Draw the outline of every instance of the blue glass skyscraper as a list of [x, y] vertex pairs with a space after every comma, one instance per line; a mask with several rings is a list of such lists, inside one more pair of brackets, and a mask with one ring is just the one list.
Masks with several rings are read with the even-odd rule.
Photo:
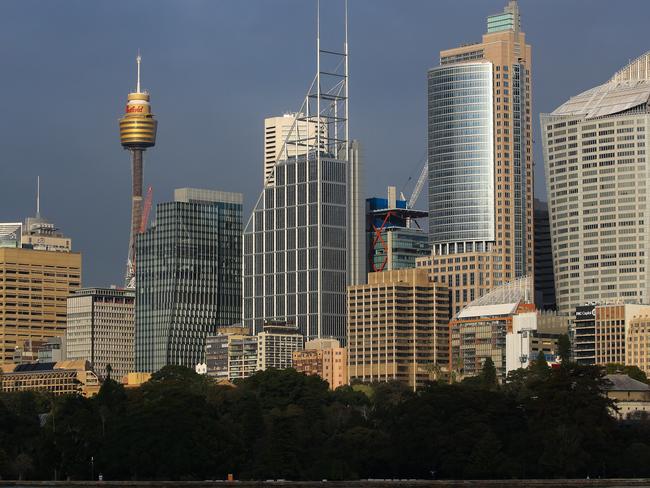
[[136, 371], [154, 372], [166, 365], [179, 365], [193, 367], [204, 359], [206, 337], [215, 333], [216, 327], [237, 323], [241, 317], [242, 225], [242, 195], [238, 193], [185, 188], [175, 190], [174, 201], [157, 205], [155, 223], [144, 233], [139, 235], [136, 241]]

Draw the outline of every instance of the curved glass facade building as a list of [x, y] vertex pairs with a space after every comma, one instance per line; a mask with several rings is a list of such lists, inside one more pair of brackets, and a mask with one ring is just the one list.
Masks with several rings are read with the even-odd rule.
[[432, 244], [450, 244], [453, 248], [464, 247], [467, 242], [476, 243], [478, 249], [484, 250], [487, 242], [495, 240], [493, 120], [492, 62], [482, 62], [438, 67], [430, 70], [428, 76], [429, 109], [428, 113], [429, 229]]
[[416, 265], [429, 267], [433, 279], [447, 285], [450, 289], [452, 313], [458, 313], [466, 305], [498, 286], [527, 275], [534, 276], [533, 186], [532, 131], [531, 48], [522, 32], [518, 4], [515, 0], [510, 0], [502, 12], [487, 18], [487, 31], [480, 41], [441, 51], [439, 65], [428, 71], [428, 120], [429, 238], [432, 245], [432, 257], [416, 259]]

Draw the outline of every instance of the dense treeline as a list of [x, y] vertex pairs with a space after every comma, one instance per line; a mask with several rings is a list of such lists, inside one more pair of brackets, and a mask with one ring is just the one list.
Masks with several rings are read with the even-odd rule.
[[63, 479], [89, 479], [102, 473], [105, 479], [224, 479], [230, 472], [240, 479], [256, 479], [459, 478], [518, 478], [650, 476], [650, 423], [620, 424], [609, 415], [610, 402], [602, 395], [603, 373], [598, 368], [569, 365], [552, 370], [539, 360], [531, 368], [514, 372], [504, 386], [498, 386], [492, 365], [487, 364], [481, 376], [457, 385], [433, 383], [416, 394], [403, 385], [395, 383], [343, 387], [332, 393], [321, 379], [303, 375], [291, 370], [261, 372], [233, 387], [219, 386], [185, 368], [165, 367], [141, 388], [127, 391], [114, 381], [106, 381], [98, 395], [90, 400], [75, 395], [55, 398], [33, 393], [0, 395], [0, 473], [4, 478]]

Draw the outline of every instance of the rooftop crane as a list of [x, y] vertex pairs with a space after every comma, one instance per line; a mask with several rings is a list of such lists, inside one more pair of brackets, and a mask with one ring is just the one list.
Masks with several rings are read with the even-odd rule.
[[[428, 175], [428, 161], [425, 161], [420, 174], [414, 188], [413, 192], [407, 202], [406, 207], [408, 209], [412, 209], [415, 205], [423, 188]], [[400, 192], [400, 196], [402, 200], [407, 200], [402, 191]], [[406, 224], [409, 229], [411, 225], [411, 219], [408, 219]], [[416, 225], [419, 227], [416, 221]]]
[[428, 161], [425, 162], [415, 186], [412, 194], [407, 204], [407, 208], [413, 208], [416, 203], [423, 188], [428, 175]]

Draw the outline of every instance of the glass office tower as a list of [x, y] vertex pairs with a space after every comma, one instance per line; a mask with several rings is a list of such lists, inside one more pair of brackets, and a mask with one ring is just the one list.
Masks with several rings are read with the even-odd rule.
[[308, 340], [321, 337], [333, 337], [344, 340], [346, 327], [346, 280], [348, 255], [346, 231], [348, 162], [322, 156], [319, 169], [316, 154], [310, 153], [278, 162], [274, 172], [275, 186], [264, 188], [263, 194], [253, 212], [244, 234], [244, 324], [256, 333], [261, 332], [266, 321], [285, 321], [297, 325]]
[[218, 191], [185, 188], [175, 190], [174, 201], [157, 205], [155, 222], [146, 232], [138, 236], [136, 244], [137, 273], [136, 304], [136, 371], [154, 372], [166, 365], [180, 365], [191, 367], [204, 360], [206, 336], [215, 334], [216, 328], [238, 322], [241, 318], [242, 220], [242, 194]]
[[464, 251], [464, 246], [478, 250], [485, 250], [495, 239], [494, 167], [493, 132], [493, 92], [492, 88], [493, 66], [489, 61], [444, 65], [429, 71], [429, 138], [431, 146], [429, 150], [429, 226], [431, 238], [434, 243], [444, 244], [453, 250]]
[[531, 61], [531, 48], [520, 29], [519, 9], [516, 1], [510, 1], [502, 13], [487, 18], [487, 32], [480, 43], [467, 44], [440, 52], [440, 65], [428, 71], [428, 159], [429, 181], [429, 235], [432, 248], [432, 257], [418, 259], [418, 265], [430, 267], [432, 278], [449, 286], [453, 313], [497, 286], [534, 273], [533, 195]]

